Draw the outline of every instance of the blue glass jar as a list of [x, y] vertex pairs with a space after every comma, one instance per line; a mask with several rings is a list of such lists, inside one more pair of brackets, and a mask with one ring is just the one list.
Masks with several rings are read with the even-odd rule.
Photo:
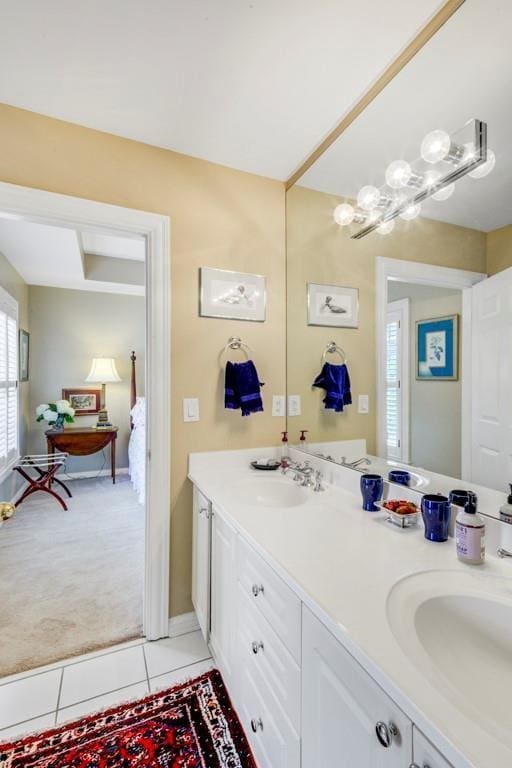
[[427, 494], [422, 497], [421, 508], [425, 528], [424, 535], [429, 541], [442, 542], [448, 540], [450, 519], [451, 513], [451, 505], [449, 499], [445, 496], [438, 494]]
[[383, 490], [383, 480], [382, 476], [375, 474], [363, 474], [360, 481], [360, 485], [363, 501], [362, 508], [366, 511], [379, 511], [379, 507], [374, 503], [382, 498]]

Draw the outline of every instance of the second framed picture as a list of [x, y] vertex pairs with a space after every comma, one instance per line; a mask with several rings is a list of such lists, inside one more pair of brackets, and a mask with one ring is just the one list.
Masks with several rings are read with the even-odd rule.
[[102, 391], [101, 387], [95, 388], [78, 388], [66, 388], [62, 389], [62, 398], [69, 401], [71, 407], [75, 409], [75, 416], [80, 416], [93, 414], [97, 414], [101, 408], [101, 397]]
[[308, 283], [307, 288], [308, 312], [308, 325], [319, 326], [354, 328], [358, 328], [358, 312], [359, 308], [358, 289], [354, 288], [335, 285]]
[[458, 335], [459, 315], [450, 316], [421, 320], [416, 322], [417, 334], [417, 379], [435, 381], [458, 381]]

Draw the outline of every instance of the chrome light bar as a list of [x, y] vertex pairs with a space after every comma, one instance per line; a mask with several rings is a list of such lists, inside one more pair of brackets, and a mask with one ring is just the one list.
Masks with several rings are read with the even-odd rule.
[[[353, 223], [363, 225], [351, 235], [351, 239], [360, 239], [394, 219], [408, 209], [419, 204], [487, 162], [488, 158], [487, 141], [487, 123], [473, 118], [463, 128], [449, 136], [444, 132], [432, 132], [429, 136], [436, 134], [442, 135], [448, 143], [443, 157], [439, 160], [425, 160], [425, 155], [410, 164], [411, 173], [400, 188], [392, 188], [386, 183], [379, 189], [380, 201], [376, 203], [372, 210], [367, 211], [356, 208]], [[428, 173], [436, 172], [435, 181], [429, 183], [426, 179]]]

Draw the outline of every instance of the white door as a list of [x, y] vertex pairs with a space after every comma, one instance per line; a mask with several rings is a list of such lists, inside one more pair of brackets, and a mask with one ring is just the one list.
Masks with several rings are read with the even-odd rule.
[[471, 426], [472, 430], [471, 449], [471, 481], [503, 491], [507, 491], [507, 483], [512, 479], [512, 400], [511, 393], [512, 371], [512, 267], [479, 283], [472, 288], [472, 347]]
[[409, 358], [409, 299], [402, 299], [393, 302], [389, 302], [387, 306], [386, 324], [385, 383], [385, 423], [384, 427], [386, 438], [387, 458], [405, 462], [409, 461]]
[[228, 687], [234, 686], [234, 658], [237, 609], [236, 582], [236, 532], [213, 508], [212, 527], [211, 572], [211, 593], [210, 644], [213, 654]]
[[196, 613], [197, 619], [206, 643], [209, 643], [210, 621], [210, 574], [211, 560], [210, 556], [211, 550], [211, 502], [194, 486], [193, 495], [193, 554], [192, 577], [192, 600]]
[[413, 748], [414, 762], [411, 768], [452, 768], [451, 764], [447, 762], [441, 754], [430, 743], [418, 729], [414, 726], [413, 731]]
[[309, 610], [303, 607], [302, 768], [396, 768], [409, 768], [412, 756], [412, 723], [348, 653], [336, 639], [313, 615]]

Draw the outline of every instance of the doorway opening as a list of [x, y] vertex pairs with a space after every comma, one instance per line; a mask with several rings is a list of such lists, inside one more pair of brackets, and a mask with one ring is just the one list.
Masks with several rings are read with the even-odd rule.
[[[0, 444], [5, 423], [7, 441], [0, 483], [3, 502], [22, 499], [14, 516], [0, 527], [1, 575], [12, 585], [2, 607], [2, 645], [14, 651], [2, 663], [1, 677], [143, 635], [152, 640], [168, 635], [169, 543], [169, 284], [168, 221], [166, 217], [19, 187], [0, 184], [0, 284], [16, 310], [2, 340], [11, 338], [11, 368], [0, 388]], [[60, 467], [50, 483], [40, 480], [58, 461]]]

